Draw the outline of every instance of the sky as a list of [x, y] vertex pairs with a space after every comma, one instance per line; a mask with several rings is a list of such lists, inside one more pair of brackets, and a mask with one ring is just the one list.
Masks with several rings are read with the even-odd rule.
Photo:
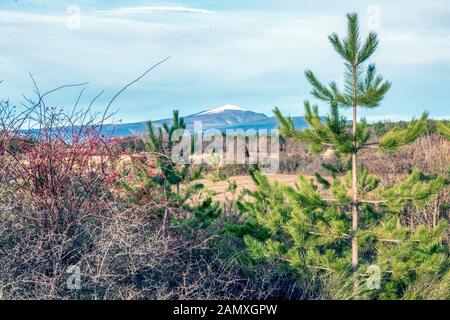
[[[134, 122], [170, 117], [172, 110], [177, 108], [183, 116], [227, 104], [238, 105], [246, 109], [271, 115], [271, 110], [277, 105], [285, 114], [302, 115], [304, 99], [315, 101], [310, 94], [311, 88], [304, 77], [304, 71], [309, 68], [324, 82], [335, 80], [342, 84], [344, 65], [328, 43], [327, 36], [332, 33], [345, 34], [347, 12], [359, 13], [363, 37], [370, 31], [377, 31], [380, 42], [379, 48], [369, 61], [376, 63], [378, 71], [394, 84], [380, 107], [374, 110], [364, 110], [359, 113], [370, 121], [407, 119], [420, 116], [423, 111], [428, 111], [433, 118], [450, 118], [450, 0], [415, 1], [383, 0], [359, 1], [253, 0], [101, 1], [0, 0], [0, 96], [19, 106], [24, 100], [23, 96], [33, 96], [33, 83], [29, 77], [30, 72], [43, 92], [65, 84], [89, 82], [80, 103], [88, 104], [93, 97], [104, 89], [104, 94], [96, 101], [95, 108], [100, 111], [121, 88], [144, 72], [147, 68], [167, 57], [172, 57], [126, 91], [115, 100], [112, 109], [117, 111], [115, 121]], [[80, 88], [71, 88], [52, 95], [47, 102], [52, 105], [70, 108], [77, 99]], [[327, 106], [319, 103], [321, 114], [327, 114]]]

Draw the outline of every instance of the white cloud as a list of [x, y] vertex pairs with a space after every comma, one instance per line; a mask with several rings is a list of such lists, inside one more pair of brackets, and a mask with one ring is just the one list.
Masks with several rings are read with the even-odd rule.
[[30, 25], [35, 24], [63, 24], [67, 21], [67, 16], [59, 15], [38, 14], [19, 11], [7, 10], [0, 10], [0, 23], [17, 24], [26, 24]]
[[212, 14], [212, 11], [196, 8], [187, 7], [181, 6], [142, 6], [140, 7], [122, 7], [109, 10], [100, 10], [96, 11], [97, 13], [111, 15], [120, 16], [127, 15], [146, 14], [158, 12], [166, 13], [185, 13], [208, 14]]

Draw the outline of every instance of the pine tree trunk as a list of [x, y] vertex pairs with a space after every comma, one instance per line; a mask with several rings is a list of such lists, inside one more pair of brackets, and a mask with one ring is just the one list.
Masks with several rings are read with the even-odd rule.
[[[356, 233], [358, 229], [359, 218], [358, 201], [357, 171], [357, 155], [356, 150], [352, 155], [352, 191], [353, 195], [352, 214], [352, 268], [355, 272], [358, 266], [358, 248], [356, 236]], [[356, 146], [356, 132], [357, 110], [356, 82], [357, 73], [356, 64], [353, 69], [354, 73], [354, 85], [353, 89], [354, 91], [353, 112], [353, 116], [352, 131], [354, 138], [354, 146]]]
[[353, 233], [352, 242], [352, 267], [355, 272], [358, 266], [358, 247], [356, 239], [356, 233], [358, 229], [359, 215], [358, 203], [357, 184], [357, 178], [356, 167], [357, 157], [356, 153], [352, 155], [352, 184], [353, 194], [352, 217], [352, 235]]

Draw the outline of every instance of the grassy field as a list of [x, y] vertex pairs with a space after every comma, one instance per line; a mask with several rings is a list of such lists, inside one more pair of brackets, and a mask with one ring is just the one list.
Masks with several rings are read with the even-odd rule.
[[[236, 183], [237, 187], [236, 193], [238, 194], [245, 189], [253, 190], [255, 186], [250, 176], [248, 175], [240, 175], [238, 176], [232, 176], [228, 178], [228, 180], [216, 182], [212, 182], [211, 180], [205, 179], [198, 181], [206, 186], [204, 187], [214, 192], [213, 200], [218, 201], [222, 201], [226, 198], [230, 199], [232, 197], [232, 193], [228, 191], [229, 183], [234, 181]], [[268, 176], [271, 181], [276, 181], [282, 184], [289, 186], [294, 186], [298, 179], [298, 174], [269, 174]]]

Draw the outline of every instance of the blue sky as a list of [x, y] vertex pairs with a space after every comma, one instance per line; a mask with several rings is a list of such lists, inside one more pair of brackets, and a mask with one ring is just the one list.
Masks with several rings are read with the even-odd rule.
[[[1, 32], [0, 53], [0, 95], [19, 105], [23, 101], [22, 94], [31, 95], [33, 87], [28, 74], [32, 73], [43, 91], [63, 84], [89, 81], [83, 102], [86, 103], [102, 89], [105, 93], [95, 106], [99, 110], [123, 86], [156, 62], [168, 56], [173, 57], [127, 91], [115, 101], [113, 109], [118, 111], [116, 118], [128, 122], [169, 117], [172, 109], [178, 109], [185, 115], [226, 104], [235, 104], [247, 109], [270, 114], [273, 107], [278, 106], [285, 114], [299, 115], [303, 113], [303, 100], [310, 99], [310, 87], [304, 79], [304, 70], [310, 68], [322, 81], [341, 80], [343, 69], [341, 62], [328, 43], [327, 36], [335, 31], [341, 34], [345, 33], [345, 13], [351, 11], [359, 12], [363, 35], [370, 30], [378, 31], [381, 45], [372, 60], [384, 76], [394, 83], [379, 109], [361, 112], [370, 120], [389, 119], [407, 119], [428, 110], [434, 118], [450, 118], [450, 0], [420, 1], [359, 1], [245, 0], [115, 1], [44, 1], [0, 0], [0, 28]], [[52, 97], [50, 104], [68, 107], [74, 104], [79, 89], [70, 89]], [[73, 4], [81, 11], [79, 29], [69, 22], [73, 19]], [[322, 105], [321, 112], [326, 114], [327, 108]]]

